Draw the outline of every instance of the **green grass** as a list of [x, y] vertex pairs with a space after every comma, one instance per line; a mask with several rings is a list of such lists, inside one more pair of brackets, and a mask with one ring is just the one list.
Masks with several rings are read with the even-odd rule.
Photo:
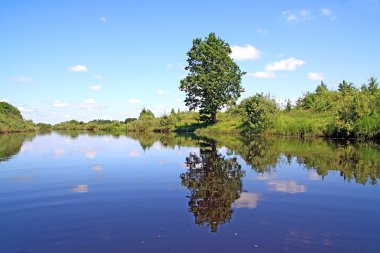
[[361, 119], [357, 122], [356, 129], [357, 135], [360, 137], [379, 139], [380, 137], [380, 112], [369, 117], [368, 116]]
[[196, 133], [201, 135], [212, 134], [238, 134], [242, 133], [243, 130], [242, 125], [242, 120], [241, 116], [237, 114], [227, 113], [219, 113], [218, 112], [217, 117], [218, 122], [216, 124], [210, 125], [206, 125], [206, 126], [202, 128], [196, 129]]
[[326, 129], [334, 120], [334, 116], [329, 113], [322, 113], [310, 111], [302, 110], [304, 111], [297, 110], [287, 112], [281, 112], [275, 120], [272, 128], [266, 131], [266, 134], [278, 135], [293, 136], [325, 136]]

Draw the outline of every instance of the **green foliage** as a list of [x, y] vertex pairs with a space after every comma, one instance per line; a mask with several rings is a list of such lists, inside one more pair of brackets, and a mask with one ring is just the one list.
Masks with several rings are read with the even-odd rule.
[[236, 63], [230, 58], [231, 49], [228, 43], [217, 37], [214, 33], [210, 33], [208, 37], [203, 40], [199, 38], [194, 39], [192, 48], [187, 53], [188, 58], [187, 60], [188, 64], [185, 69], [189, 71], [188, 75], [180, 81], [180, 90], [186, 92], [185, 102], [191, 111], [199, 108], [200, 115], [210, 115], [207, 117], [212, 123], [216, 123], [216, 113], [224, 107], [229, 105], [233, 105], [240, 96], [240, 94], [244, 91], [240, 84], [241, 78], [245, 73], [241, 71]]
[[349, 83], [344, 80], [340, 83], [337, 91], [329, 91], [323, 83], [318, 87], [314, 93], [308, 93], [302, 98], [297, 101], [297, 109], [302, 110], [310, 110], [314, 112], [327, 112], [334, 116], [334, 120], [327, 125], [324, 130], [324, 135], [332, 137], [344, 137], [379, 138], [380, 133], [378, 129], [379, 121], [377, 114], [380, 113], [380, 92], [378, 83], [376, 78], [372, 77], [368, 80], [368, 84], [363, 84], [359, 90], [353, 83]]
[[322, 82], [321, 83], [316, 89], [314, 93], [309, 92], [297, 101], [296, 109], [301, 110], [313, 110], [319, 112], [323, 112], [331, 110], [334, 106], [335, 100], [336, 102], [336, 97], [337, 93], [332, 91], [328, 90], [326, 85]]
[[159, 128], [158, 130], [162, 132], [169, 132], [173, 127], [173, 122], [175, 118], [171, 114], [170, 116], [164, 115], [159, 120]]
[[292, 105], [290, 100], [288, 99], [286, 102], [286, 104], [284, 110], [284, 111], [288, 112], [292, 110], [293, 109], [293, 105]]
[[7, 116], [11, 116], [20, 119], [22, 119], [22, 117], [21, 113], [17, 108], [10, 104], [5, 102], [0, 102], [0, 114], [3, 114]]
[[242, 101], [239, 106], [242, 114], [243, 121], [243, 125], [248, 133], [258, 134], [268, 129], [273, 125], [273, 121], [275, 116], [279, 110], [275, 100], [270, 98], [269, 95], [257, 94], [255, 96], [247, 98]]
[[126, 118], [124, 122], [126, 124], [127, 124], [136, 120], [138, 119], [136, 118]]
[[149, 109], [145, 109], [145, 106], [140, 113], [138, 120], [139, 118], [139, 120], [144, 119], [154, 119], [155, 117], [154, 113], [150, 110]]
[[28, 131], [32, 131], [36, 130], [36, 128], [34, 124], [31, 120], [24, 120], [19, 110], [15, 107], [8, 103], [2, 102], [0, 102], [0, 133], [21, 132]]
[[43, 123], [37, 123], [36, 126], [38, 130], [50, 130], [52, 129], [52, 125]]

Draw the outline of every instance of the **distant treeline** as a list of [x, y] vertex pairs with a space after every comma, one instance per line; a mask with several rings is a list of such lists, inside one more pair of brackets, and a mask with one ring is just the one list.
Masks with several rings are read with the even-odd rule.
[[322, 82], [316, 87], [315, 91], [307, 93], [293, 104], [289, 101], [284, 105], [279, 105], [271, 95], [257, 94], [242, 100], [239, 104], [231, 106], [224, 112], [217, 113], [217, 124], [208, 121], [209, 117], [202, 117], [196, 112], [183, 112], [172, 109], [170, 113], [157, 118], [149, 109], [143, 108], [138, 118], [128, 118], [123, 121], [113, 120], [95, 120], [88, 122], [72, 120], [60, 123], [52, 126], [47, 124], [34, 124], [30, 121], [23, 120], [20, 112], [13, 106], [4, 102], [0, 103], [0, 132], [31, 131], [41, 129], [66, 130], [84, 130], [104, 132], [119, 131], [126, 132], [195, 132], [201, 134], [221, 133], [244, 134], [252, 135], [256, 134], [275, 135], [285, 135], [302, 137], [311, 136], [321, 136], [333, 138], [353, 138], [380, 139], [380, 92], [379, 85], [376, 79], [372, 77], [367, 82], [359, 87], [345, 81], [340, 82], [337, 90], [331, 90]]

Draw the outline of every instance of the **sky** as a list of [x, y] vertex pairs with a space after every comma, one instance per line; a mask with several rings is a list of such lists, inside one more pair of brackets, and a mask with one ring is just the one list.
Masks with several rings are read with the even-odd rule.
[[123, 120], [129, 117], [137, 117], [143, 107], [150, 109], [158, 116], [170, 112], [171, 108], [187, 110], [184, 103], [185, 93], [178, 90], [180, 80], [186, 76], [186, 52], [191, 48], [193, 39], [207, 37], [212, 31], [231, 46], [233, 59], [246, 74], [242, 80], [243, 92], [241, 99], [263, 92], [272, 96], [281, 102], [290, 99], [294, 101], [308, 91], [313, 91], [322, 79], [330, 89], [335, 89], [343, 79], [359, 86], [373, 76], [380, 78], [380, 5], [379, 0], [321, 0], [317, 1], [239, 0], [194, 0], [190, 1], [166, 0], [105, 1], [89, 0], [0, 0], [0, 99], [18, 107], [24, 117], [35, 122], [55, 123], [74, 119], [84, 121], [95, 119]]

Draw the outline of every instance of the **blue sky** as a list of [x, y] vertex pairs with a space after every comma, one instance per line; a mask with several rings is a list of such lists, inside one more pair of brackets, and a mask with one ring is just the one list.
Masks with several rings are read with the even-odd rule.
[[183, 102], [185, 94], [178, 89], [180, 80], [185, 76], [186, 54], [196, 37], [205, 38], [211, 31], [230, 44], [233, 50], [232, 56], [243, 71], [248, 73], [243, 79], [242, 84], [246, 91], [241, 98], [260, 92], [269, 93], [280, 101], [289, 98], [293, 100], [314, 89], [321, 79], [331, 88], [335, 88], [344, 79], [359, 86], [371, 76], [380, 77], [379, 59], [380, 55], [380, 4], [378, 0], [264, 1], [237, 0], [233, 1], [175, 1], [127, 1], [63, 0], [59, 1], [19, 0], [2, 0], [0, 4], [0, 100], [9, 102], [19, 108], [25, 118], [38, 122], [54, 123], [74, 119], [86, 121], [97, 118], [123, 120], [128, 117], [137, 117], [143, 106], [150, 109], [157, 115], [170, 112], [171, 108], [186, 110]]

